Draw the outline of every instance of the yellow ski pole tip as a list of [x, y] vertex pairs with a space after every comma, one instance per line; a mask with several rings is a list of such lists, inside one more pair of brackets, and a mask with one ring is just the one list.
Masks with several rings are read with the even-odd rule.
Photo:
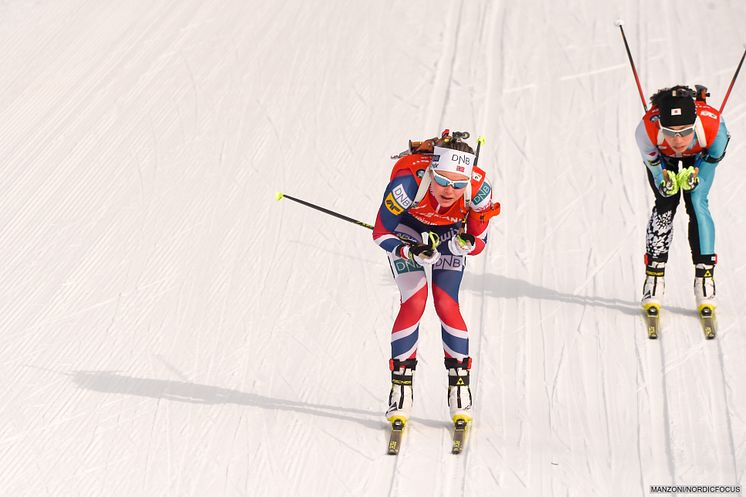
[[284, 196], [284, 194], [280, 192], [277, 192], [275, 196], [275, 199], [278, 201], [282, 200]]
[[483, 144], [486, 142], [486, 138], [483, 136], [479, 136], [477, 140], [478, 143]]

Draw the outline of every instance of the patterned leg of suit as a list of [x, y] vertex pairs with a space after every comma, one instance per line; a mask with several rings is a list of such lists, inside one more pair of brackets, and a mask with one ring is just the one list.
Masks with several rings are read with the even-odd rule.
[[449, 255], [442, 258], [443, 263], [439, 262], [433, 269], [433, 294], [435, 308], [441, 323], [441, 333], [445, 358], [454, 358], [460, 361], [468, 357], [469, 353], [469, 344], [467, 328], [460, 311], [458, 299], [460, 286], [463, 276], [464, 265], [462, 256]]
[[391, 389], [389, 395], [386, 416], [389, 421], [398, 418], [407, 419], [410, 415], [413, 403], [413, 379], [417, 361], [416, 357], [419, 331], [419, 323], [424, 312], [428, 294], [426, 277], [424, 269], [418, 265], [390, 254], [389, 259], [395, 280], [401, 295], [401, 302], [399, 312], [393, 326], [391, 338], [391, 359], [389, 364], [391, 371]]
[[391, 359], [403, 360], [416, 358], [417, 347], [419, 332], [419, 323], [424, 312], [428, 296], [428, 290], [426, 277], [424, 269], [415, 263], [390, 255], [389, 257], [395, 280], [401, 296], [399, 312], [392, 328], [391, 345]]
[[650, 218], [648, 223], [646, 235], [646, 251], [651, 261], [666, 262], [668, 258], [668, 254], [673, 236], [673, 222], [676, 210], [680, 202], [681, 194], [678, 193], [670, 197], [664, 197], [658, 190], [654, 182], [652, 174], [648, 171], [648, 179], [655, 196], [655, 204]]
[[445, 360], [445, 366], [448, 373], [448, 388], [447, 395], [450, 412], [452, 419], [462, 418], [471, 421], [472, 395], [470, 388], [470, 377], [471, 359], [469, 355], [469, 341], [467, 328], [460, 311], [458, 299], [464, 268], [464, 257], [451, 255], [441, 257], [442, 262], [433, 267], [433, 292], [435, 308], [441, 322], [441, 331]]

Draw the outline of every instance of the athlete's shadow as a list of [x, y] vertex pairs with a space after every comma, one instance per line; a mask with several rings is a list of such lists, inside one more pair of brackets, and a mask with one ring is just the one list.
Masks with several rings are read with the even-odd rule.
[[[579, 296], [536, 285], [523, 280], [489, 273], [481, 275], [474, 274], [466, 278], [462, 284], [462, 290], [478, 293], [484, 292], [489, 297], [501, 299], [511, 299], [526, 298], [540, 300], [551, 300], [565, 303], [605, 308], [631, 315], [640, 316], [642, 313], [639, 301], [630, 301], [617, 298], [598, 296]], [[697, 316], [696, 312], [679, 307], [672, 307], [666, 306], [665, 311], [690, 316]]]
[[[382, 411], [367, 410], [273, 398], [209, 385], [177, 381], [130, 377], [115, 371], [75, 371], [70, 374], [74, 383], [80, 388], [108, 394], [129, 395], [196, 404], [233, 404], [268, 410], [278, 410], [292, 411], [322, 417], [355, 422], [371, 429], [380, 430], [385, 424]], [[443, 424], [433, 420], [427, 420], [413, 417], [418, 423], [433, 427], [442, 428]]]

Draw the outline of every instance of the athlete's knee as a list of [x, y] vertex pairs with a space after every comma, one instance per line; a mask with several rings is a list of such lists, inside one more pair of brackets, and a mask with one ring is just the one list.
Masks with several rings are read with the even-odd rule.
[[694, 216], [700, 218], [707, 219], [711, 218], [709, 207], [709, 201], [706, 193], [699, 193], [696, 189], [691, 195], [688, 202], [686, 202], [687, 212], [690, 216]]
[[661, 214], [671, 211], [673, 214], [680, 203], [680, 194], [678, 193], [674, 195], [669, 197], [657, 196], [655, 202], [655, 209]]
[[709, 205], [709, 202], [707, 193], [695, 190], [691, 195], [691, 202], [695, 209], [708, 209]]
[[436, 312], [441, 321], [444, 321], [446, 317], [451, 317], [455, 315], [460, 316], [460, 309], [458, 301], [453, 299], [452, 297], [445, 292], [434, 291], [433, 299]]
[[415, 312], [420, 315], [424, 314], [424, 311], [426, 306], [428, 295], [427, 285], [425, 285], [416, 292], [404, 300], [403, 296], [401, 304], [402, 308], [407, 308], [411, 312]]

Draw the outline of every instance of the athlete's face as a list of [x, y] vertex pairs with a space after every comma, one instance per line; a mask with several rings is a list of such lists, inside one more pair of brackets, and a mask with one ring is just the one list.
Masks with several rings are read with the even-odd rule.
[[[669, 146], [677, 153], [682, 153], [689, 148], [691, 143], [694, 138], [694, 133], [691, 133], [686, 136], [669, 136], [669, 134], [664, 133], [664, 139]], [[687, 129], [693, 127], [690, 125], [681, 125], [677, 126], [671, 126], [667, 129], [676, 130], [682, 130]]]
[[[431, 182], [431, 189], [432, 193], [439, 205], [446, 208], [452, 206], [457, 201], [463, 197], [466, 188], [455, 189], [452, 185], [444, 186], [439, 185], [434, 179]], [[468, 180], [468, 176], [462, 174], [446, 171], [437, 173], [453, 181], [459, 181]]]

